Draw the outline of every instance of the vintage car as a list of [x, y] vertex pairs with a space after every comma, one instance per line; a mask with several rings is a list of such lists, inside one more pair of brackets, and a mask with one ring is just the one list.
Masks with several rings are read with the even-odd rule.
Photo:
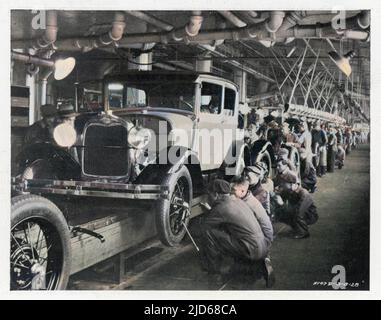
[[[79, 226], [78, 219], [81, 215], [81, 205], [91, 210], [90, 221], [102, 207], [106, 211], [120, 200], [151, 202], [153, 207], [156, 232], [163, 243], [175, 247], [183, 238], [187, 229], [195, 199], [206, 193], [206, 187], [212, 178], [239, 175], [245, 166], [262, 161], [270, 170], [273, 166], [274, 156], [270, 143], [261, 139], [249, 146], [244, 141], [243, 129], [238, 127], [239, 106], [237, 86], [230, 81], [208, 74], [189, 72], [132, 71], [126, 74], [108, 76], [103, 81], [103, 105], [97, 104], [98, 111], [77, 112], [69, 107], [58, 110], [52, 106], [42, 107], [43, 119], [31, 126], [27, 135], [25, 147], [18, 158], [19, 174], [12, 178], [11, 249], [11, 289], [61, 289], [66, 286], [71, 270], [71, 238], [78, 233], [84, 233], [103, 241], [108, 239], [96, 232]], [[120, 230], [120, 238], [128, 237]]]

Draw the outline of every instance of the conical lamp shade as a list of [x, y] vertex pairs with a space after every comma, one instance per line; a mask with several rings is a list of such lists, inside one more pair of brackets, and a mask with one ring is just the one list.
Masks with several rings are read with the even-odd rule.
[[54, 78], [57, 80], [61, 80], [65, 78], [71, 73], [75, 66], [76, 62], [75, 58], [71, 57], [64, 59], [57, 59], [54, 64]]
[[342, 72], [348, 77], [349, 77], [352, 71], [350, 64], [350, 59], [354, 56], [354, 52], [353, 51], [349, 51], [348, 53], [343, 56], [339, 55], [337, 52], [333, 51], [332, 51], [328, 53], [328, 54], [331, 59]]

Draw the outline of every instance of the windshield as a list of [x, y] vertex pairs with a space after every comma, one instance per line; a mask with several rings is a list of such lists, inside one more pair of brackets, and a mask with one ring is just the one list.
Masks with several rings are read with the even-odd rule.
[[165, 81], [164, 83], [159, 81], [150, 81], [137, 83], [131, 82], [112, 82], [107, 84], [107, 98], [110, 109], [118, 109], [142, 107], [163, 108], [173, 108], [193, 112], [195, 101], [195, 83], [189, 81], [185, 82], [173, 81]]

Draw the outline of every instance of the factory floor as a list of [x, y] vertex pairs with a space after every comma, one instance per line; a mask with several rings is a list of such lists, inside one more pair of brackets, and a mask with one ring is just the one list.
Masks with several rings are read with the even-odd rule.
[[[331, 269], [337, 265], [345, 267], [345, 279], [347, 290], [369, 290], [369, 236], [370, 160], [369, 145], [361, 145], [347, 156], [344, 168], [318, 179], [317, 190], [313, 195], [319, 214], [319, 221], [310, 228], [310, 238], [298, 240], [287, 237], [288, 226], [276, 224], [277, 235], [271, 250], [271, 258], [276, 276], [276, 282], [272, 290], [331, 290], [329, 283], [335, 275]], [[181, 247], [168, 249], [159, 244], [151, 245], [133, 257], [123, 261], [124, 280], [120, 282], [118, 271], [106, 264], [87, 269], [71, 277], [69, 289], [113, 289], [136, 290], [266, 290], [264, 279], [256, 279], [246, 275], [238, 275], [227, 277], [211, 276], [201, 269], [196, 251], [188, 239]]]

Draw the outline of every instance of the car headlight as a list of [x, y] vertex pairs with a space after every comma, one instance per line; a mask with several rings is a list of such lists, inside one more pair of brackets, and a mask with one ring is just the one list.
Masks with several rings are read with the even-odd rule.
[[53, 131], [53, 137], [55, 141], [59, 146], [68, 148], [75, 144], [77, 137], [76, 131], [75, 130], [71, 124], [65, 122], [56, 126]]
[[152, 136], [150, 130], [145, 128], [138, 128], [135, 127], [131, 128], [128, 134], [128, 141], [129, 145], [135, 148], [140, 149], [141, 149], [147, 146], [150, 141]]

